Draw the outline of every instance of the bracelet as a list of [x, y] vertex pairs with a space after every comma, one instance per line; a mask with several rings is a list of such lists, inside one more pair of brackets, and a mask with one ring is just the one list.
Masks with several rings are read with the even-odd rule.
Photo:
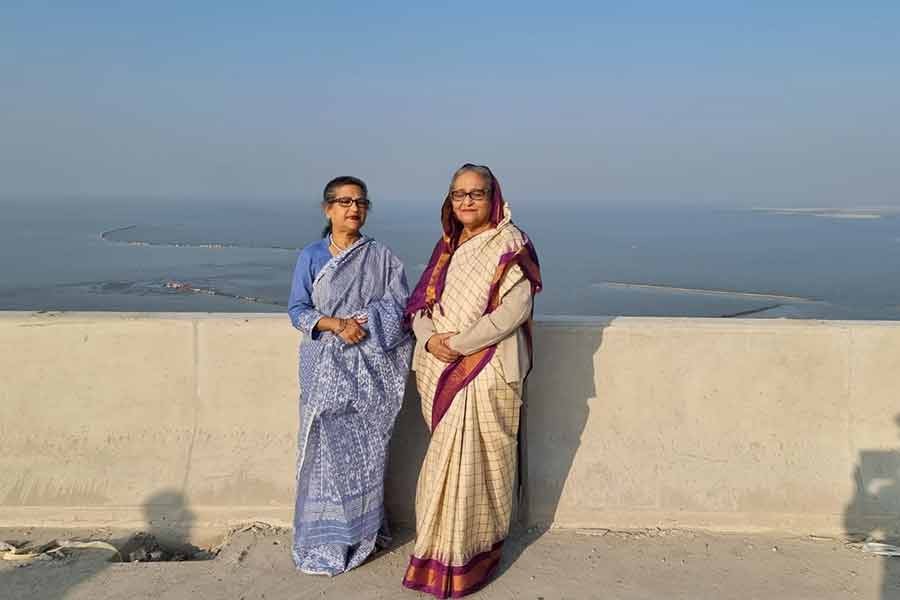
[[345, 319], [338, 319], [341, 327], [334, 332], [336, 334], [340, 334], [347, 326], [347, 320]]

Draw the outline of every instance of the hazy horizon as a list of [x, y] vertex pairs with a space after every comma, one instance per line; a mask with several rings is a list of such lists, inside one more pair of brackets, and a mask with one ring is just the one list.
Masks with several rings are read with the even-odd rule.
[[186, 198], [199, 204], [216, 204], [225, 199], [315, 198], [327, 179], [347, 172], [366, 178], [376, 195], [400, 205], [439, 200], [452, 170], [465, 160], [490, 164], [512, 200], [537, 205], [568, 201], [589, 205], [751, 207], [894, 206], [900, 204], [900, 171], [895, 164], [900, 147], [899, 4], [878, 1], [859, 6], [833, 2], [740, 5], [706, 2], [633, 6], [571, 2], [537, 7], [516, 3], [421, 5], [310, 6], [284, 2], [245, 6], [206, 2], [114, 5], [89, 3], [7, 3], [0, 10], [0, 196], [32, 199], [53, 197]]
[[[528, 204], [514, 210], [515, 222], [526, 231], [539, 251], [545, 288], [536, 301], [537, 315], [611, 315], [900, 320], [900, 282], [895, 275], [900, 249], [900, 213], [890, 210], [883, 217], [850, 218], [845, 214], [784, 211], [704, 210], [676, 207], [660, 210], [599, 207], [566, 211], [554, 206]], [[194, 203], [74, 203], [58, 206], [24, 202], [3, 206], [0, 222], [0, 310], [208, 311], [217, 312], [283, 311], [298, 249], [320, 238], [323, 218], [315, 204], [294, 203], [285, 208], [249, 204], [228, 206]], [[392, 248], [405, 265], [410, 283], [417, 281], [440, 233], [437, 206], [411, 208], [384, 201], [370, 215], [364, 231]], [[185, 282], [198, 293], [182, 293], [177, 286]]]

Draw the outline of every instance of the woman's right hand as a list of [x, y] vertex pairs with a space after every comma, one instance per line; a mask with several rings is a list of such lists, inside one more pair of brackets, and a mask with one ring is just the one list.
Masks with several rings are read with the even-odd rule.
[[443, 362], [448, 363], [452, 362], [458, 359], [461, 355], [447, 345], [446, 340], [451, 337], [458, 334], [456, 332], [448, 332], [444, 333], [438, 333], [433, 335], [426, 341], [425, 348], [428, 352]]
[[362, 326], [361, 322], [353, 317], [346, 319], [340, 319], [338, 329], [335, 333], [346, 343], [350, 345], [354, 345], [362, 341], [367, 336], [367, 332]]

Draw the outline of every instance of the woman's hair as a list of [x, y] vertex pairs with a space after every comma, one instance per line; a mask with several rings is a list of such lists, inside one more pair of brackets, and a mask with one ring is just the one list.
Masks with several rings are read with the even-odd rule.
[[[327, 183], [323, 191], [322, 207], [325, 208], [329, 202], [335, 198], [335, 190], [340, 187], [346, 185], [353, 185], [360, 188], [364, 197], [368, 198], [368, 191], [367, 186], [364, 181], [356, 177], [350, 176], [340, 176], [333, 179]], [[332, 228], [330, 220], [328, 220], [322, 232], [322, 238], [331, 234]]]
[[482, 180], [484, 181], [485, 189], [489, 197], [492, 190], [493, 173], [485, 166], [471, 164], [467, 163], [458, 169], [453, 175], [450, 182], [448, 192], [452, 191], [454, 183], [459, 176], [466, 172], [473, 172], [481, 176]]

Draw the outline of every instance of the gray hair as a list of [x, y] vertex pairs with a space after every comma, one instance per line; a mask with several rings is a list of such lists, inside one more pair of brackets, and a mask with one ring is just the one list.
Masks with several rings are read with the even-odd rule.
[[461, 167], [453, 174], [449, 187], [449, 191], [452, 191], [453, 185], [458, 177], [467, 172], [472, 172], [480, 175], [484, 183], [486, 191], [490, 192], [492, 189], [493, 175], [489, 168], [484, 166], [471, 164], [467, 163]]

